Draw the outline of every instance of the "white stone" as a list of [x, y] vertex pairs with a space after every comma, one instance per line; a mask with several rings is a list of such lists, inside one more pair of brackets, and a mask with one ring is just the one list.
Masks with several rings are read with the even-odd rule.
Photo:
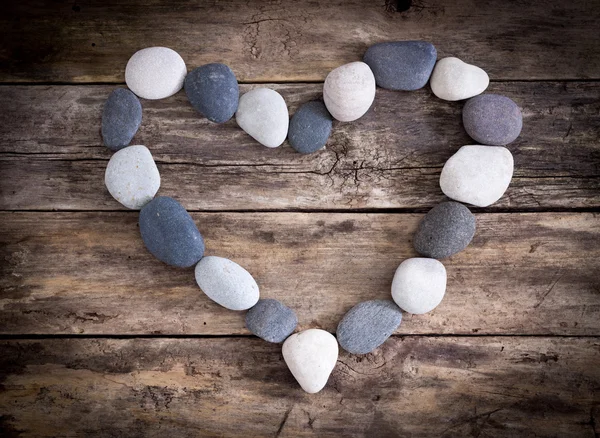
[[208, 297], [225, 308], [232, 310], [245, 310], [254, 306], [259, 301], [259, 288], [256, 282], [249, 272], [235, 262], [225, 258], [213, 256], [205, 256], [197, 263], [195, 270], [195, 276], [197, 284]]
[[456, 101], [466, 99], [480, 94], [485, 91], [489, 84], [489, 77], [484, 70], [474, 65], [468, 64], [457, 58], [453, 57], [449, 57], [441, 59], [437, 62], [430, 79], [430, 85], [433, 92], [440, 99], [451, 101]]
[[150, 47], [138, 51], [129, 59], [125, 71], [125, 81], [130, 90], [138, 96], [147, 99], [160, 99], [168, 97], [178, 92], [183, 86], [184, 80], [187, 73], [187, 69], [184, 61], [178, 53], [171, 49], [164, 47]]
[[122, 149], [113, 154], [108, 163], [105, 173], [105, 184], [112, 197], [126, 207], [132, 209], [140, 209], [154, 198], [160, 186], [160, 175], [149, 149], [142, 145], [133, 145]]
[[320, 329], [309, 329], [292, 335], [283, 343], [282, 352], [285, 361], [288, 367], [304, 391], [308, 393], [317, 393], [325, 386], [330, 375], [336, 364], [338, 355], [338, 344], [336, 338], [328, 332]]
[[423, 314], [429, 312], [439, 305], [445, 294], [447, 278], [446, 270], [443, 264], [437, 260], [428, 258], [411, 258], [402, 262], [397, 269], [394, 276], [392, 284], [392, 298], [399, 307], [405, 311], [414, 314]]
[[440, 186], [444, 194], [454, 200], [485, 208], [500, 199], [508, 187], [512, 178], [514, 164], [512, 155], [507, 148], [498, 146], [468, 145], [461, 147], [445, 164], [440, 175]]
[[260, 143], [269, 148], [275, 148], [281, 145], [287, 137], [289, 121], [289, 113], [285, 102], [282, 96], [277, 92], [271, 89], [265, 88], [257, 88], [248, 92], [241, 96], [236, 114], [236, 122], [243, 130]]
[[334, 118], [340, 121], [345, 122], [353, 121], [363, 116], [368, 110], [374, 101], [376, 88], [376, 83], [373, 73], [368, 65], [362, 62], [353, 62], [338, 67], [330, 72], [326, 77], [323, 88], [323, 94], [324, 102], [328, 110]]

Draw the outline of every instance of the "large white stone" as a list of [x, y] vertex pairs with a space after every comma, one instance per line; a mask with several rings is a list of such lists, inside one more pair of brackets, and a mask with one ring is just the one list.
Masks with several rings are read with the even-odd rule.
[[323, 90], [323, 94], [324, 102], [328, 110], [334, 118], [340, 121], [345, 122], [353, 121], [363, 116], [368, 110], [374, 101], [376, 88], [376, 83], [373, 73], [368, 65], [362, 62], [353, 62], [338, 67], [330, 72], [325, 79]]
[[433, 71], [430, 81], [430, 85], [433, 92], [440, 99], [451, 101], [456, 101], [466, 99], [481, 94], [489, 86], [489, 78], [486, 72], [482, 69], [474, 65], [468, 64], [457, 58], [453, 57], [447, 57], [438, 61]]
[[325, 386], [330, 375], [336, 364], [338, 355], [338, 344], [336, 338], [328, 332], [320, 329], [309, 329], [292, 335], [283, 343], [282, 352], [284, 359], [290, 370], [304, 391], [311, 393], [317, 393]]
[[282, 96], [277, 92], [271, 89], [265, 88], [257, 88], [248, 92], [241, 96], [236, 114], [236, 122], [243, 130], [260, 143], [269, 148], [275, 148], [281, 145], [287, 137], [289, 121], [289, 113], [285, 102]]
[[445, 164], [440, 175], [440, 186], [444, 194], [452, 199], [480, 207], [486, 207], [500, 199], [508, 187], [512, 178], [514, 164], [512, 155], [506, 147], [474, 145], [462, 146]]
[[184, 61], [178, 53], [171, 49], [164, 47], [150, 47], [138, 51], [128, 61], [125, 72], [125, 81], [130, 90], [134, 92], [137, 96], [147, 99], [160, 99], [168, 97], [178, 92], [183, 86], [184, 80], [187, 73], [187, 69]]
[[153, 199], [160, 186], [160, 174], [149, 150], [144, 145], [133, 145], [122, 149], [113, 154], [107, 166], [105, 173], [105, 185], [112, 196], [119, 202], [126, 207], [132, 209], [140, 209]]
[[428, 258], [411, 258], [402, 262], [397, 269], [394, 276], [391, 289], [393, 299], [398, 306], [405, 311], [414, 314], [421, 314], [429, 312], [439, 305], [443, 298], [446, 288], [447, 277], [446, 270], [443, 264], [437, 260]]

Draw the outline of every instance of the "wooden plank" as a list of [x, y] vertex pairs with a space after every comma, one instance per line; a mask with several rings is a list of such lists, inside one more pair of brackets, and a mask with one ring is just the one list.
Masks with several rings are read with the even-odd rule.
[[395, 1], [350, 0], [342, 2], [311, 1], [279, 2], [261, 1], [189, 2], [185, 0], [157, 1], [96, 1], [80, 2], [15, 2], [5, 5], [0, 21], [4, 40], [0, 52], [0, 81], [123, 82], [125, 63], [136, 50], [155, 45], [171, 47], [181, 54], [190, 69], [209, 62], [224, 62], [230, 64], [240, 80], [250, 82], [323, 80], [330, 70], [344, 63], [360, 60], [369, 45], [382, 41], [424, 39], [436, 44], [440, 57], [455, 56], [485, 68], [493, 79], [600, 79], [599, 37], [596, 24], [600, 21], [600, 1], [594, 0], [519, 2], [457, 0], [452, 2], [440, 0], [416, 1], [407, 12], [396, 12]]
[[281, 358], [280, 346], [255, 339], [142, 339], [125, 340], [83, 339], [1, 341], [0, 356], [2, 383], [0, 432], [5, 436], [117, 436], [121, 437], [208, 436], [246, 437], [251, 436], [297, 437], [301, 436], [448, 437], [480, 436], [593, 437], [599, 435], [600, 407], [600, 338], [458, 337], [393, 337], [371, 355], [355, 356], [342, 352], [326, 388], [316, 396], [302, 392]]
[[[114, 334], [249, 334], [244, 325], [244, 312], [231, 312], [210, 301], [196, 285], [192, 269], [172, 269], [153, 258], [145, 249], [139, 236], [136, 213], [0, 213], [0, 317], [2, 334], [63, 333]], [[477, 235], [469, 248], [444, 262], [448, 272], [448, 291], [441, 305], [429, 315], [406, 315], [398, 334], [526, 334], [599, 335], [600, 331], [600, 215], [592, 213], [512, 214], [477, 214]], [[392, 277], [400, 261], [416, 255], [410, 242], [421, 215], [409, 214], [242, 213], [192, 214], [206, 239], [207, 254], [228, 257], [246, 267], [259, 283], [261, 296], [279, 299], [297, 311], [300, 329], [319, 327], [333, 332], [344, 313], [360, 301], [389, 298]]]
[[[378, 90], [374, 108], [363, 118], [353, 123], [335, 123], [333, 135], [324, 150], [308, 156], [297, 154], [287, 144], [275, 150], [263, 147], [238, 128], [234, 120], [224, 125], [215, 125], [199, 117], [182, 94], [160, 101], [144, 101], [144, 122], [133, 143], [146, 144], [154, 154], [162, 175], [161, 194], [175, 195], [191, 210], [328, 209], [394, 208], [427, 209], [444, 199], [438, 181], [442, 164], [462, 145], [472, 143], [462, 128], [461, 105], [437, 100], [427, 90], [407, 94]], [[5, 109], [0, 116], [0, 208], [26, 210], [72, 209], [77, 210], [112, 210], [124, 208], [110, 197], [103, 184], [103, 175], [110, 152], [102, 146], [99, 129], [102, 106], [113, 86], [0, 86], [0, 104]], [[506, 195], [490, 209], [600, 208], [600, 83], [545, 83], [513, 82], [492, 84], [490, 91], [511, 96], [524, 110], [524, 129], [520, 138], [509, 146], [515, 157], [515, 176]], [[284, 95], [293, 113], [299, 104], [320, 96], [321, 84], [296, 84], [292, 85], [269, 85]], [[255, 86], [241, 86], [244, 93]]]

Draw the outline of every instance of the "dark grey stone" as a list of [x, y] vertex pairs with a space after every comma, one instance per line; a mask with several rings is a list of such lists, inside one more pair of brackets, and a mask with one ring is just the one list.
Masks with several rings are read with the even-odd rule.
[[247, 328], [255, 335], [269, 342], [278, 343], [283, 342], [288, 336], [292, 334], [296, 327], [298, 322], [297, 317], [294, 311], [279, 301], [274, 299], [260, 299], [247, 313], [245, 319]]
[[102, 126], [101, 131], [104, 143], [110, 150], [117, 151], [128, 146], [141, 124], [142, 118], [142, 109], [141, 104], [136, 95], [129, 90], [122, 88], [117, 88], [109, 96], [104, 106], [102, 118]]
[[312, 153], [324, 147], [331, 133], [333, 120], [325, 105], [322, 101], [311, 101], [300, 106], [291, 119], [288, 134], [288, 140], [290, 144], [297, 152], [305, 154]]
[[168, 197], [156, 197], [142, 208], [140, 212], [139, 225], [142, 238], [148, 250], [157, 258], [167, 264], [178, 267], [189, 267], [194, 265], [204, 256], [204, 241], [193, 219], [181, 204], [172, 198]]
[[385, 89], [410, 91], [420, 89], [426, 85], [431, 75], [437, 59], [437, 51], [431, 43], [423, 41], [399, 41], [379, 43], [369, 47], [362, 60], [370, 67], [374, 74], [377, 86]]
[[402, 318], [402, 313], [399, 307], [391, 300], [373, 300], [363, 302], [358, 304], [348, 311], [338, 325], [336, 335], [340, 346], [350, 353], [357, 354], [366, 354], [371, 352], [385, 342], [389, 337], [400, 325]]
[[466, 248], [471, 241], [475, 233], [476, 224], [475, 217], [465, 205], [456, 202], [451, 201], [441, 203], [429, 211], [421, 221], [414, 237], [414, 247], [419, 254], [436, 259], [443, 259], [459, 252]]
[[481, 144], [502, 146], [513, 142], [520, 134], [522, 127], [522, 114], [517, 104], [509, 98], [504, 96], [493, 94], [486, 94], [477, 96], [467, 101], [463, 109], [463, 124], [468, 134], [475, 140]]
[[229, 120], [235, 113], [237, 109], [239, 100], [239, 89], [236, 77], [232, 70], [226, 64], [214, 63], [196, 68], [187, 75], [184, 82], [184, 86], [187, 96], [193, 107], [211, 121], [218, 123], [223, 123]]

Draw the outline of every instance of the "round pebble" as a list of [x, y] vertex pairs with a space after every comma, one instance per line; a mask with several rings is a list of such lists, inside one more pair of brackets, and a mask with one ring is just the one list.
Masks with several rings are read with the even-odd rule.
[[331, 71], [326, 77], [323, 88], [323, 96], [325, 105], [332, 116], [336, 119], [343, 122], [348, 122], [356, 120], [361, 117], [368, 111], [374, 100], [376, 88], [375, 79], [371, 70], [368, 65], [363, 62], [353, 62], [341, 66]]
[[141, 236], [146, 247], [154, 256], [163, 262], [176, 267], [189, 267], [195, 265], [204, 255], [204, 240], [192, 218], [182, 205], [171, 197], [156, 197], [140, 210], [139, 224]]
[[473, 139], [482, 144], [487, 145], [506, 145], [514, 141], [520, 134], [522, 127], [522, 114], [516, 103], [508, 97], [494, 94], [488, 94], [475, 97], [467, 101], [463, 109], [463, 124], [467, 132]]
[[425, 86], [431, 75], [437, 58], [437, 51], [431, 43], [423, 41], [399, 41], [379, 43], [369, 47], [362, 60], [371, 68], [378, 86], [386, 89], [411, 91], [419, 89]]
[[195, 69], [186, 76], [184, 84], [185, 91], [189, 100], [193, 107], [208, 119], [217, 123], [223, 123], [229, 120], [235, 113], [238, 107], [239, 95], [239, 89], [237, 80], [234, 73], [226, 64], [214, 63], [201, 66]]
[[288, 132], [289, 118], [288, 110], [285, 102], [282, 96], [277, 92], [271, 89], [265, 88], [257, 88], [248, 92], [241, 96], [236, 114], [236, 119], [237, 123], [243, 130], [260, 143], [269, 148], [275, 148], [281, 145], [285, 141]]
[[118, 88], [111, 93], [105, 103], [102, 116], [102, 122], [101, 129], [104, 145], [116, 152], [129, 144], [139, 128], [142, 120], [142, 108], [139, 99], [129, 90], [122, 88]]
[[131, 209], [139, 209], [151, 201], [159, 189], [160, 185], [160, 174], [149, 150], [144, 145], [134, 145], [122, 149], [113, 154], [107, 166], [105, 173], [105, 184], [110, 194], [119, 202], [124, 206]]
[[279, 301], [274, 299], [261, 299], [248, 311], [245, 318], [246, 326], [253, 334], [268, 342], [279, 343], [284, 341], [296, 328], [298, 321], [294, 311]]
[[393, 302], [389, 300], [372, 300], [359, 303], [347, 312], [337, 327], [337, 339], [341, 347], [347, 351], [354, 354], [366, 354], [371, 352], [384, 343], [399, 326], [401, 322], [402, 316], [400, 308]]
[[499, 146], [468, 145], [461, 147], [445, 164], [440, 175], [440, 186], [444, 194], [452, 199], [480, 207], [487, 207], [500, 199], [508, 187], [512, 178], [514, 164], [512, 155], [507, 148]]
[[178, 92], [182, 88], [187, 71], [185, 63], [179, 54], [170, 48], [162, 47], [150, 47], [138, 51], [129, 59], [125, 71], [125, 81], [130, 90], [134, 92], [137, 96], [147, 99], [160, 99], [168, 97]]
[[320, 101], [311, 101], [302, 105], [294, 114], [290, 122], [288, 136], [288, 140], [290, 144], [297, 152], [305, 154], [313, 153], [324, 147], [330, 135], [332, 128], [332, 118], [324, 103]]
[[440, 204], [429, 211], [422, 220], [419, 225], [414, 237], [414, 246], [417, 252], [424, 256], [439, 259], [443, 259], [459, 252], [466, 248], [471, 241], [475, 233], [476, 222], [475, 217], [466, 206], [456, 202], [448, 201]]
[[259, 289], [256, 282], [249, 272], [235, 262], [225, 258], [213, 256], [208, 256], [201, 259], [195, 269], [195, 274], [196, 282], [202, 290], [209, 298], [225, 308], [232, 310], [245, 310], [250, 308], [258, 302], [259, 298]]
[[456, 101], [470, 98], [482, 93], [489, 86], [489, 78], [486, 72], [479, 67], [466, 63], [459, 59], [454, 57], [447, 57], [438, 61], [432, 73], [430, 83], [433, 93], [440, 99], [451, 101]]
[[335, 337], [328, 332], [320, 329], [310, 329], [294, 334], [287, 338], [282, 347], [282, 353], [285, 361], [289, 369], [304, 391], [311, 394], [319, 392], [326, 384], [328, 379], [336, 364], [338, 355], [338, 344]]
[[414, 314], [423, 314], [429, 312], [438, 306], [441, 302], [445, 294], [447, 278], [446, 270], [443, 264], [437, 260], [428, 258], [411, 258], [402, 262], [397, 269], [394, 276], [391, 289], [394, 302], [404, 311]]

